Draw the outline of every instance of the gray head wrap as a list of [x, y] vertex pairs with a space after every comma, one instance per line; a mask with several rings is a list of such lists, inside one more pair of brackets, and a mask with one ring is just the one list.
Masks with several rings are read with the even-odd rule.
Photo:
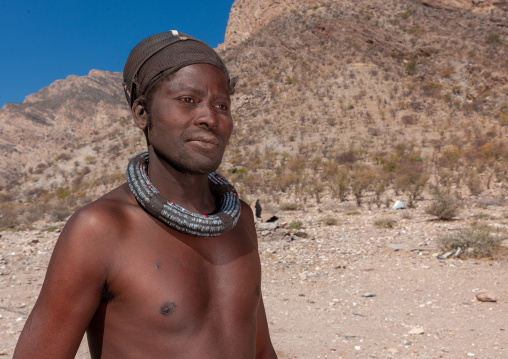
[[234, 84], [224, 63], [215, 50], [205, 43], [189, 35], [173, 30], [168, 32], [153, 35], [141, 41], [131, 52], [126, 62], [123, 73], [123, 84], [127, 100], [131, 107], [133, 102], [162, 78], [171, 73], [175, 72], [184, 67], [193, 64], [202, 63], [214, 65], [223, 72], [231, 95], [234, 93]]

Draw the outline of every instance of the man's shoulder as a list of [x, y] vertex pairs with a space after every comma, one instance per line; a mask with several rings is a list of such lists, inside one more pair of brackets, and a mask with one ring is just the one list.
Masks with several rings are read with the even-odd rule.
[[248, 217], [245, 219], [248, 219], [250, 221], [254, 221], [254, 217], [252, 209], [245, 201], [241, 200], [240, 199], [241, 211], [241, 216], [244, 217]]
[[106, 232], [110, 234], [118, 233], [126, 228], [133, 216], [133, 212], [139, 209], [138, 205], [131, 195], [128, 186], [125, 184], [120, 186], [91, 203], [81, 208], [73, 214], [66, 225], [65, 229], [75, 231], [85, 231], [90, 234], [95, 233], [97, 234]]

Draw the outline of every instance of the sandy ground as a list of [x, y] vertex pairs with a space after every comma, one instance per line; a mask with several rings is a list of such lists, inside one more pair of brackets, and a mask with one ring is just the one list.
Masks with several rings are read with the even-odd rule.
[[[438, 259], [438, 237], [471, 225], [474, 215], [489, 213], [485, 224], [508, 228], [504, 208], [492, 208], [463, 211], [459, 220], [448, 222], [434, 221], [419, 209], [398, 211], [383, 209], [352, 211], [335, 206], [305, 213], [300, 211], [278, 213], [281, 222], [301, 221], [309, 238], [288, 237], [274, 240], [270, 232], [260, 232], [260, 251], [263, 268], [263, 292], [272, 339], [280, 358], [508, 358], [508, 263], [507, 259], [485, 260]], [[0, 357], [10, 358], [23, 325], [37, 297], [51, 252], [58, 235], [57, 231], [34, 230], [21, 232], [0, 232]], [[498, 302], [480, 302], [475, 296], [482, 290], [490, 290]], [[394, 228], [380, 228], [373, 223], [380, 218], [394, 220]], [[319, 220], [326, 216], [338, 219], [338, 225], [326, 226]], [[76, 357], [88, 358], [87, 348], [84, 342]]]

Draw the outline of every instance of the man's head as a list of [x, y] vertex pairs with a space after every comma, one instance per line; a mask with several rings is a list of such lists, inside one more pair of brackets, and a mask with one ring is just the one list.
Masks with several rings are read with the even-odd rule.
[[224, 63], [213, 49], [202, 42], [187, 35], [173, 31], [155, 35], [144, 40], [133, 49], [124, 68], [124, 88], [136, 124], [145, 134], [149, 153], [180, 172], [196, 174], [210, 173], [218, 168], [231, 134], [233, 126], [230, 109], [230, 96], [234, 91], [234, 87]]
[[[174, 30], [167, 32], [153, 35], [141, 41], [131, 52], [124, 67], [123, 76], [123, 84], [128, 104], [132, 107], [135, 100], [144, 96], [145, 100], [154, 89], [159, 82], [185, 66], [201, 63], [215, 66], [224, 74], [230, 94], [234, 94], [234, 84], [223, 61], [211, 47], [189, 35]], [[149, 103], [145, 105], [149, 107]]]

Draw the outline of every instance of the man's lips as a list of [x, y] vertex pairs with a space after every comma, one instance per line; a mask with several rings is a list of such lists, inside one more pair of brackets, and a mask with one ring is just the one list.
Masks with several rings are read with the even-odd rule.
[[210, 145], [218, 146], [219, 145], [219, 141], [217, 137], [209, 135], [195, 135], [193, 136], [189, 137], [187, 141], [192, 142], [199, 142], [204, 143]]

